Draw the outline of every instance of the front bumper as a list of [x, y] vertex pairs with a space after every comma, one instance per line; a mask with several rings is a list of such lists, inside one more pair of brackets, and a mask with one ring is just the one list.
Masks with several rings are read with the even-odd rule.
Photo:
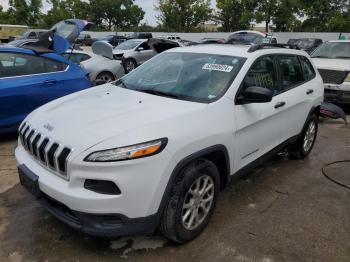
[[[90, 163], [77, 159], [72, 158], [68, 168], [69, 180], [65, 180], [58, 176], [52, 171], [48, 167], [44, 166], [20, 145], [16, 149], [15, 155], [19, 166], [24, 165], [38, 177], [38, 183], [40, 191], [71, 209], [78, 212], [93, 214], [120, 214], [129, 218], [139, 218], [151, 216], [157, 213], [168, 181], [171, 173], [176, 163], [166, 150], [159, 154], [151, 157], [128, 161], [124, 161], [109, 163]], [[120, 189], [121, 193], [117, 195], [101, 194], [84, 188], [84, 184], [87, 179], [111, 181]]]
[[96, 236], [113, 237], [131, 235], [147, 235], [153, 233], [156, 229], [158, 225], [158, 215], [156, 214], [150, 216], [138, 218], [129, 218], [121, 214], [94, 214], [76, 211], [71, 209], [62, 203], [49, 196], [40, 190], [39, 183], [39, 177], [23, 164], [18, 167], [21, 184], [31, 193], [32, 193], [41, 205], [54, 216], [61, 221], [75, 229], [81, 232]]
[[325, 101], [333, 103], [342, 104], [350, 104], [350, 91], [348, 91], [332, 89], [325, 88], [325, 94], [324, 92], [325, 97]]

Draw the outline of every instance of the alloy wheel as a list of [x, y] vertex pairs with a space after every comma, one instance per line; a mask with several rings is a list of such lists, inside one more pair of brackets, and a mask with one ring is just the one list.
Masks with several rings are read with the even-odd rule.
[[207, 175], [203, 175], [194, 181], [186, 195], [183, 205], [182, 210], [182, 222], [185, 229], [190, 230], [194, 230], [200, 226], [207, 216], [213, 203], [215, 191], [214, 181], [211, 177]]
[[309, 124], [309, 125], [305, 134], [303, 144], [303, 148], [304, 152], [308, 152], [311, 148], [314, 142], [316, 134], [316, 123], [313, 121], [312, 120]]

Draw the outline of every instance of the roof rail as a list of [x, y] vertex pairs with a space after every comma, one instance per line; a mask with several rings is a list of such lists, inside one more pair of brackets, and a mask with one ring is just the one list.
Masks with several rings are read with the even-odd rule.
[[249, 54], [250, 53], [260, 50], [265, 49], [282, 48], [291, 49], [300, 50], [300, 48], [298, 46], [289, 44], [273, 44], [269, 43], [271, 44], [259, 44], [251, 46], [248, 50]]

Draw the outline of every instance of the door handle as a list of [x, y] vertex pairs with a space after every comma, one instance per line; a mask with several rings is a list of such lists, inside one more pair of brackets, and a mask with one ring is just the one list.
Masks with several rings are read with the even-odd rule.
[[276, 109], [282, 107], [286, 105], [286, 102], [279, 102], [273, 107]]
[[307, 95], [309, 95], [313, 93], [315, 91], [312, 89], [308, 89], [306, 92]]
[[48, 84], [49, 85], [54, 84], [58, 81], [56, 80], [48, 80], [44, 81], [44, 84]]

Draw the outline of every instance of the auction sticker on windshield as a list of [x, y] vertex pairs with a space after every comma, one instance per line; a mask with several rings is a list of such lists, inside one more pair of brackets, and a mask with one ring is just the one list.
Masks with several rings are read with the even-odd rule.
[[214, 64], [206, 63], [202, 68], [202, 69], [207, 70], [220, 71], [224, 72], [228, 72], [228, 73], [232, 71], [233, 67], [233, 66], [218, 64]]

